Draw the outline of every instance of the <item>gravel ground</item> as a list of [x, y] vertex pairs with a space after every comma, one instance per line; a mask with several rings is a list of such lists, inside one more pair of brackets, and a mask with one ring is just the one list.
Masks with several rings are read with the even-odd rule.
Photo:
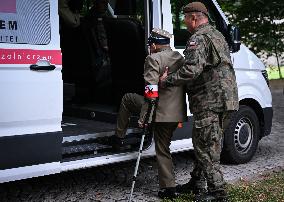
[[[46, 201], [50, 202], [61, 201], [80, 201], [84, 202], [91, 201], [126, 201], [130, 190], [135, 161], [131, 161], [122, 163], [76, 171], [36, 178], [1, 184], [0, 185], [0, 201]], [[284, 101], [283, 88], [272, 89], [273, 97], [273, 101], [274, 115], [271, 135], [264, 138], [259, 142], [259, 146], [256, 154], [249, 163], [240, 165], [222, 165], [222, 169], [227, 182], [232, 183], [241, 179], [252, 179], [265, 172], [269, 172], [273, 170], [284, 170]], [[160, 201], [157, 197], [158, 186], [157, 171], [155, 160], [154, 158], [151, 158], [142, 160], [139, 171], [134, 194], [135, 201]], [[173, 155], [175, 165], [176, 179], [177, 183], [185, 183], [189, 178], [189, 173], [192, 168], [192, 152], [185, 152]]]

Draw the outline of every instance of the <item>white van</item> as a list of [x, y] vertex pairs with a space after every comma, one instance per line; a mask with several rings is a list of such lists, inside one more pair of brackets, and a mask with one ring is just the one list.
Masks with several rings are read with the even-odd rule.
[[[92, 24], [86, 20], [74, 31], [67, 30], [63, 36], [64, 28], [60, 28], [58, 12], [58, 2], [49, 0], [0, 0], [0, 167], [0, 182], [5, 182], [62, 172], [77, 169], [135, 159], [137, 155], [137, 149], [140, 141], [139, 130], [136, 125], [137, 117], [132, 118], [127, 137], [129, 144], [121, 151], [113, 151], [108, 140], [114, 133], [116, 116], [121, 97], [126, 92], [143, 93], [144, 84], [142, 75], [144, 60], [148, 53], [146, 43], [150, 30], [154, 27], [162, 28], [174, 34], [171, 44], [172, 48], [182, 52], [189, 36], [182, 21], [181, 6], [175, 0], [109, 0], [108, 14], [104, 21], [108, 43], [109, 62], [101, 82], [97, 77], [98, 71], [93, 69], [92, 61], [93, 41], [91, 33]], [[232, 51], [232, 59], [236, 73], [239, 92], [240, 110], [235, 113], [225, 134], [223, 147], [222, 158], [225, 162], [234, 163], [244, 163], [249, 161], [255, 153], [259, 140], [263, 137], [270, 134], [272, 121], [272, 99], [264, 66], [258, 58], [244, 45], [240, 45], [238, 41], [238, 30], [230, 25], [224, 14], [215, 0], [204, 1], [209, 10], [211, 22], [224, 34]], [[191, 132], [193, 120], [188, 111], [188, 121], [183, 123], [183, 127], [177, 129], [172, 140], [171, 149], [173, 153], [192, 149]], [[88, 97], [93, 98], [87, 103], [79, 103], [71, 99], [75, 88], [87, 89]], [[155, 155], [152, 137], [150, 134], [146, 139], [143, 157]], [[84, 5], [85, 13], [90, 9]]]

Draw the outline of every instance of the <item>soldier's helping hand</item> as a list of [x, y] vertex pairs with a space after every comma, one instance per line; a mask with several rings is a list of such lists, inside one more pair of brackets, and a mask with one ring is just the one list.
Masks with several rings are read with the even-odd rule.
[[166, 67], [164, 73], [163, 74], [159, 79], [159, 85], [161, 88], [165, 88], [166, 86], [166, 82], [165, 82], [168, 75], [168, 67]]
[[147, 124], [145, 124], [140, 120], [138, 120], [138, 124], [140, 128], [148, 127], [147, 126]]

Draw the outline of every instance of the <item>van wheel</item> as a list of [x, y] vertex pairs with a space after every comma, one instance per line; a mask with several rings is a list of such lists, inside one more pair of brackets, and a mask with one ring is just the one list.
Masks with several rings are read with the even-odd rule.
[[251, 159], [255, 153], [258, 146], [259, 136], [260, 135], [259, 122], [258, 118], [253, 109], [247, 106], [240, 106], [239, 110], [233, 114], [231, 118], [230, 123], [226, 130], [225, 129], [223, 147], [221, 155], [221, 161], [227, 163], [236, 164], [240, 164], [245, 163], [251, 160]]

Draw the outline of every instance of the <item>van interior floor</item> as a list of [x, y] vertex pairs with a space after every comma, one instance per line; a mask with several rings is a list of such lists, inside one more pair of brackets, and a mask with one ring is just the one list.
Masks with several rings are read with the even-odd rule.
[[[68, 116], [63, 116], [62, 127], [62, 133], [63, 139], [62, 144], [62, 162], [77, 160], [107, 155], [130, 152], [138, 150], [140, 143], [142, 134], [142, 129], [138, 128], [131, 127], [127, 129], [126, 137], [124, 141], [125, 142], [124, 146], [119, 149], [115, 149], [112, 147], [111, 138], [115, 133], [115, 123], [111, 123], [102, 121], [98, 121], [91, 119], [86, 119]], [[145, 147], [149, 146], [151, 142], [151, 137], [145, 138]]]
[[[138, 117], [132, 116], [130, 119], [129, 127], [126, 133], [126, 137], [124, 140], [124, 146], [119, 149], [113, 149], [111, 140], [115, 132], [118, 107], [110, 104], [101, 104], [93, 102], [87, 103], [77, 103], [72, 100], [74, 96], [74, 85], [70, 84], [64, 83], [64, 105], [62, 125], [62, 135], [63, 139], [62, 144], [62, 160], [63, 162], [83, 159], [108, 155], [138, 151], [143, 130], [138, 127]], [[152, 143], [152, 138], [149, 134], [145, 139], [144, 147], [148, 147]]]

